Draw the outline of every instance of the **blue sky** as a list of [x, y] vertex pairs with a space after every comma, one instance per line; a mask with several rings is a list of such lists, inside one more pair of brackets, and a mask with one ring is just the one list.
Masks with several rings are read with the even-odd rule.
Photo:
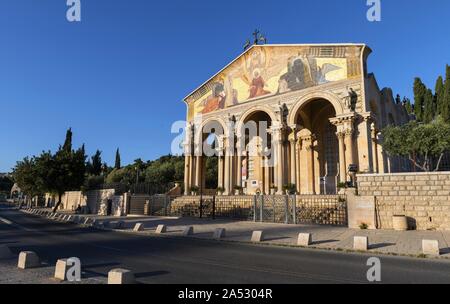
[[135, 158], [153, 159], [170, 152], [170, 144], [175, 135], [170, 133], [172, 122], [184, 119], [186, 108], [181, 99], [241, 53], [243, 43], [257, 27], [268, 37], [270, 43], [327, 43], [358, 42], [367, 43], [374, 51], [369, 61], [369, 71], [374, 72], [381, 87], [389, 86], [397, 93], [411, 97], [413, 77], [419, 76], [433, 89], [437, 76], [444, 73], [445, 64], [450, 63], [449, 17], [450, 0], [382, 0], [382, 22], [371, 23], [366, 20], [366, 0], [301, 0], [255, 1], [229, 0], [225, 1], [175, 0], [156, 1], [142, 0], [82, 0], [82, 23], [69, 23], [66, 19], [66, 0], [0, 0], [0, 172], [10, 170], [18, 159], [50, 149], [54, 150], [63, 142], [66, 128], [73, 127], [75, 145], [86, 144], [87, 153], [93, 154], [97, 148], [103, 151], [104, 160], [113, 165], [115, 149], [120, 147], [123, 163], [132, 162]]

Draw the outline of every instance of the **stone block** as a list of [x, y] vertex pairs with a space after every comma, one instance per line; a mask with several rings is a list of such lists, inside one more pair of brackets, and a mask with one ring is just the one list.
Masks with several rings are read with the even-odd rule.
[[300, 233], [298, 237], [298, 240], [297, 245], [300, 246], [307, 247], [311, 245], [312, 243], [312, 235], [308, 233]]
[[137, 223], [134, 228], [133, 231], [135, 232], [139, 232], [144, 231], [145, 227], [144, 229], [144, 224], [142, 223]]
[[120, 285], [123, 284], [131, 284], [135, 283], [135, 278], [133, 272], [129, 270], [123, 269], [112, 269], [108, 274], [108, 284]]
[[226, 229], [224, 228], [219, 228], [215, 229], [213, 236], [214, 239], [222, 239], [226, 237]]
[[35, 252], [28, 251], [24, 251], [19, 254], [18, 264], [18, 268], [21, 269], [26, 269], [35, 268], [40, 266], [40, 260], [38, 256]]
[[253, 231], [252, 235], [251, 242], [263, 242], [264, 240], [264, 232], [262, 231]]
[[68, 259], [59, 259], [56, 264], [54, 278], [62, 281], [66, 281], [67, 278], [66, 275], [69, 268], [68, 263]]
[[186, 227], [185, 227], [183, 232], [183, 236], [190, 236], [194, 234], [194, 227], [190, 226]]
[[435, 256], [439, 256], [440, 254], [439, 242], [436, 240], [423, 240], [422, 243], [422, 248], [423, 254], [428, 255]]
[[157, 234], [163, 234], [167, 232], [167, 226], [165, 225], [158, 225], [155, 232]]
[[368, 237], [354, 237], [354, 250], [363, 251], [367, 251], [368, 249], [369, 244]]

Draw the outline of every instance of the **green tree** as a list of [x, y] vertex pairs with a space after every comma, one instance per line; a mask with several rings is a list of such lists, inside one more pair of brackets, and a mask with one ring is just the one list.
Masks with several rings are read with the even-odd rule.
[[442, 106], [442, 111], [441, 115], [445, 122], [450, 122], [450, 67], [448, 64], [446, 67], [446, 80], [445, 80], [443, 97]]
[[23, 161], [18, 161], [13, 171], [13, 177], [15, 181], [18, 185], [23, 193], [27, 196], [32, 197], [43, 194], [45, 192], [42, 188], [42, 183], [38, 179], [40, 178], [37, 171], [36, 166], [36, 158], [34, 157], [31, 158], [27, 157], [22, 160]]
[[383, 147], [388, 154], [392, 156], [399, 156], [406, 157], [418, 168], [424, 171], [428, 172], [433, 170], [438, 171], [442, 161], [443, 156], [450, 151], [450, 124], [444, 122], [442, 119], [439, 118], [428, 124], [420, 123], [414, 121], [402, 126], [389, 126], [382, 131], [384, 139]]
[[93, 176], [99, 176], [101, 175], [103, 166], [101, 154], [103, 153], [101, 151], [97, 150], [95, 154], [91, 157], [91, 161], [88, 165], [89, 171], [88, 173]]
[[435, 89], [435, 97], [437, 109], [435, 114], [441, 116], [443, 112], [444, 100], [444, 81], [442, 77], [443, 76], [439, 76], [436, 82]]
[[423, 122], [428, 123], [429, 123], [435, 118], [436, 110], [435, 98], [431, 90], [429, 88], [425, 94], [424, 101], [424, 105]]
[[115, 163], [115, 167], [113, 168], [117, 169], [120, 169], [121, 167], [121, 158], [119, 149], [116, 150]]
[[50, 153], [45, 153], [39, 157], [37, 164], [38, 170], [43, 181], [43, 187], [46, 191], [58, 194], [58, 201], [53, 211], [56, 212], [62, 202], [62, 195], [67, 191], [76, 191], [80, 189], [84, 183], [86, 170], [86, 156], [81, 148], [76, 151], [67, 151], [63, 149], [59, 149], [53, 157]]
[[420, 78], [415, 78], [414, 83], [414, 89], [413, 87], [414, 93], [414, 107], [416, 118], [419, 121], [423, 121], [424, 117], [425, 96], [427, 91], [426, 87], [423, 83]]
[[72, 149], [72, 140], [73, 134], [71, 128], [69, 128], [66, 133], [66, 136], [64, 144], [62, 149], [66, 151], [71, 151]]

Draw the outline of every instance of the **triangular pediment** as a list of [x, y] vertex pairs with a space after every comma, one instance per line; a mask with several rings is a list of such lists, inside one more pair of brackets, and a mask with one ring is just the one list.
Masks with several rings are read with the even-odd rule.
[[245, 103], [253, 100], [300, 90], [328, 83], [360, 77], [363, 72], [362, 59], [364, 44], [310, 44], [308, 45], [254, 45], [239, 56], [184, 99], [189, 108], [188, 120], [198, 114], [207, 114], [239, 104]]

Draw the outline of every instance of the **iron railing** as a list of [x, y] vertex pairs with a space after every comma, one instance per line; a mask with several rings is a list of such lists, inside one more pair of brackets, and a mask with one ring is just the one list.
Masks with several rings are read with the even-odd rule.
[[338, 195], [295, 195], [289, 196], [285, 195], [257, 196], [201, 196], [183, 197], [176, 199], [172, 199], [166, 196], [162, 195], [149, 197], [147, 201], [149, 205], [148, 210], [148, 215], [163, 216], [169, 216], [205, 218], [226, 218], [238, 220], [274, 223], [295, 224], [309, 224], [343, 226], [347, 226], [348, 222], [347, 217], [347, 205], [346, 196]]

